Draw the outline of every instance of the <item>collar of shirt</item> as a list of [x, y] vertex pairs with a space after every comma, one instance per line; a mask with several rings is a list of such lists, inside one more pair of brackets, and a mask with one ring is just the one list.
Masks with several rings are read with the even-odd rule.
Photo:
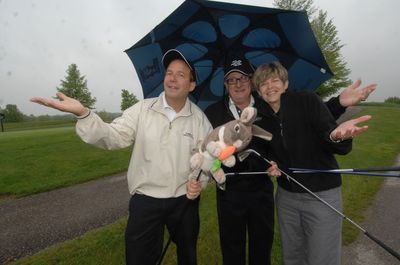
[[[235, 119], [239, 119], [241, 112], [241, 111], [235, 104], [231, 98], [229, 96], [229, 108]], [[250, 96], [251, 96], [250, 100], [250, 104], [246, 107], [250, 107], [254, 106], [255, 100], [254, 102], [254, 98], [251, 94]]]
[[174, 118], [175, 118], [177, 114], [174, 109], [170, 106], [168, 104], [165, 97], [165, 92], [162, 92], [162, 102], [163, 108], [164, 110], [166, 115], [170, 122], [172, 122]]

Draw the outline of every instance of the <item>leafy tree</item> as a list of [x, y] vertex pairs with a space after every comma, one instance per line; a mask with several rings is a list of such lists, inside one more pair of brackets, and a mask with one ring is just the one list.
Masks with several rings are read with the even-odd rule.
[[24, 117], [24, 114], [20, 111], [16, 105], [12, 104], [7, 104], [4, 110], [2, 111], [5, 116], [5, 122], [19, 122], [23, 121]]
[[390, 97], [384, 100], [386, 101], [383, 102], [387, 103], [400, 104], [400, 98], [398, 97]]
[[128, 90], [122, 89], [121, 92], [122, 101], [121, 102], [121, 110], [123, 111], [132, 106], [138, 102], [138, 100], [134, 94], [129, 92]]
[[350, 71], [347, 67], [347, 63], [341, 55], [341, 50], [344, 45], [341, 42], [337, 35], [338, 33], [336, 28], [331, 19], [328, 19], [326, 11], [319, 10], [313, 6], [313, 0], [275, 0], [274, 5], [282, 9], [297, 10], [305, 10], [309, 17], [311, 26], [318, 43], [327, 62], [334, 75], [331, 79], [323, 83], [316, 91], [321, 97], [327, 97], [334, 94], [344, 87], [346, 87], [351, 84], [349, 77]]
[[84, 106], [93, 109], [96, 101], [96, 97], [92, 97], [87, 87], [87, 81], [85, 80], [85, 76], [81, 76], [80, 72], [78, 69], [76, 64], [72, 64], [68, 66], [67, 73], [65, 80], [61, 80], [61, 84], [60, 87], [57, 87], [57, 90], [72, 98], [76, 99], [81, 102]]

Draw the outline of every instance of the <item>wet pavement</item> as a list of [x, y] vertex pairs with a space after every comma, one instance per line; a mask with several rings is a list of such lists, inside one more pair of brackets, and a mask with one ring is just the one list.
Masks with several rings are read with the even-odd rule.
[[17, 199], [4, 200], [0, 201], [0, 265], [19, 258], [30, 255], [52, 245], [81, 235], [88, 231], [116, 221], [128, 214], [128, 204], [130, 196], [127, 188], [126, 173], [113, 176], [65, 188]]

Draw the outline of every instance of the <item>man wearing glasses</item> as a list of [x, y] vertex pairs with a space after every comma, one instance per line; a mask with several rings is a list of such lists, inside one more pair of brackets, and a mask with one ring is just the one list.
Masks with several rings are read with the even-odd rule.
[[[217, 189], [217, 208], [223, 264], [230, 265], [235, 264], [246, 265], [246, 236], [248, 236], [248, 246], [249, 264], [270, 264], [270, 254], [273, 242], [274, 220], [273, 182], [265, 175], [235, 175], [227, 178], [225, 190]], [[239, 117], [243, 109], [249, 106], [257, 107], [261, 99], [257, 96], [252, 94], [251, 76], [255, 70], [245, 58], [234, 57], [225, 66], [224, 85], [228, 93], [224, 99], [209, 106], [204, 112], [214, 128]], [[224, 168], [224, 172], [251, 172], [266, 171], [268, 167], [265, 162], [258, 157], [250, 155], [247, 159], [231, 168]], [[264, 140], [254, 137], [248, 148], [255, 149], [264, 155], [267, 148]]]

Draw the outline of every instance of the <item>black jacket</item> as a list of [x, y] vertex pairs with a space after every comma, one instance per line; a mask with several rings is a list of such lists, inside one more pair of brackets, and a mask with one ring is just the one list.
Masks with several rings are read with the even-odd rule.
[[[352, 140], [335, 143], [329, 139], [329, 135], [332, 130], [337, 127], [335, 119], [340, 114], [340, 108], [334, 109], [340, 103], [330, 103], [336, 117], [334, 118], [328, 108], [316, 94], [308, 91], [294, 92], [285, 92], [281, 97], [281, 106], [279, 112], [275, 114], [267, 103], [263, 102], [257, 106], [258, 112], [262, 118], [260, 126], [274, 134], [270, 147], [270, 159], [277, 161], [280, 168], [284, 170], [301, 183], [314, 192], [331, 189], [341, 185], [341, 176], [338, 174], [329, 174], [325, 173], [313, 174], [294, 174], [286, 169], [290, 167], [322, 169], [337, 169], [338, 165], [335, 159], [334, 154], [344, 155], [351, 151], [352, 145]], [[278, 180], [279, 185], [286, 190], [294, 192], [305, 192], [302, 188], [282, 176]]]
[[[273, 192], [273, 184], [269, 177], [266, 175], [241, 175], [227, 176], [226, 189], [241, 191], [252, 191], [262, 189], [266, 189], [271, 192]], [[230, 121], [235, 119], [232, 114], [229, 108], [229, 98], [225, 97], [224, 99], [211, 105], [205, 110], [205, 114], [214, 128], [215, 128]], [[269, 166], [265, 161], [253, 154], [252, 154], [240, 163], [236, 156], [236, 162], [235, 166], [231, 168], [223, 167], [223, 168], [226, 173], [233, 172], [255, 172], [266, 171]], [[265, 155], [268, 148], [268, 142], [257, 137], [253, 137], [248, 147], [249, 148], [254, 149], [260, 152], [260, 154]], [[260, 103], [261, 99], [254, 95], [255, 101], [255, 106]]]

